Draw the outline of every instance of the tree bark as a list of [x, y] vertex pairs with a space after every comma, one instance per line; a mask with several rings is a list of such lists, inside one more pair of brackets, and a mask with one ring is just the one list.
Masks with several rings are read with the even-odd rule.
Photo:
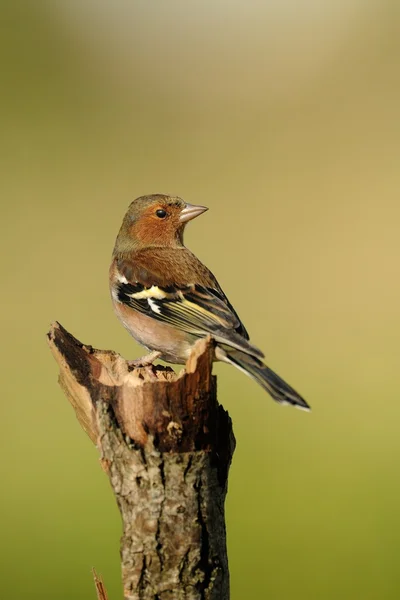
[[48, 335], [50, 347], [60, 368], [60, 383], [75, 411], [81, 425], [100, 450], [102, 467], [107, 472], [122, 516], [123, 530], [121, 541], [122, 574], [125, 600], [229, 600], [229, 581], [224, 510], [228, 473], [235, 445], [230, 416], [216, 400], [216, 379], [211, 373], [214, 350], [211, 338], [198, 341], [184, 370], [177, 376], [170, 367], [152, 366], [134, 368], [114, 351], [100, 351], [80, 343], [59, 324], [55, 322]]

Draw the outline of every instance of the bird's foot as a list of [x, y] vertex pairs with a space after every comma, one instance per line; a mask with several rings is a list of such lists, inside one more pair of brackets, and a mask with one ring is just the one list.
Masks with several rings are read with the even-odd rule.
[[127, 360], [128, 368], [133, 369], [133, 368], [146, 367], [151, 366], [155, 360], [161, 356], [161, 352], [157, 351], [153, 351], [150, 353], [140, 358], [132, 360]]

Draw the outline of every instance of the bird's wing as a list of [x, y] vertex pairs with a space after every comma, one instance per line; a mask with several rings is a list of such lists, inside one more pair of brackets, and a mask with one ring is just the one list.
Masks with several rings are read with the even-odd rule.
[[144, 277], [144, 269], [138, 262], [129, 265], [129, 269], [120, 264], [116, 279], [114, 294], [118, 301], [148, 316], [165, 323], [196, 337], [203, 337], [210, 334], [222, 345], [238, 349], [253, 355], [263, 357], [262, 353], [248, 342], [248, 335], [238, 316], [217, 283], [214, 287], [214, 277], [208, 282], [210, 286], [197, 283], [166, 285], [156, 273], [152, 274], [147, 263]]
[[213, 290], [215, 295], [217, 295], [221, 299], [232, 314], [236, 319], [239, 325], [236, 329], [237, 333], [247, 340], [249, 340], [249, 335], [245, 327], [234, 308], [228, 299], [219, 285], [215, 277], [210, 273], [212, 277], [212, 281], [213, 285], [207, 289]]

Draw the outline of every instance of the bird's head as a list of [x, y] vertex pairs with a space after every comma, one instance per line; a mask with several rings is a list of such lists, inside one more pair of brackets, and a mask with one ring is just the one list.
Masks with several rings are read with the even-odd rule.
[[204, 206], [188, 204], [180, 198], [161, 194], [143, 196], [136, 199], [131, 203], [125, 216], [115, 244], [114, 253], [130, 251], [148, 247], [174, 247], [181, 246], [183, 242], [183, 231], [187, 223], [207, 210]]

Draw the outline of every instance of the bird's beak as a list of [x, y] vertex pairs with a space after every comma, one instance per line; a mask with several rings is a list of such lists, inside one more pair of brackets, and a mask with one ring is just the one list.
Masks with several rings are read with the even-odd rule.
[[208, 210], [208, 208], [204, 206], [198, 205], [193, 205], [187, 203], [181, 212], [179, 219], [181, 223], [185, 223], [193, 219]]

